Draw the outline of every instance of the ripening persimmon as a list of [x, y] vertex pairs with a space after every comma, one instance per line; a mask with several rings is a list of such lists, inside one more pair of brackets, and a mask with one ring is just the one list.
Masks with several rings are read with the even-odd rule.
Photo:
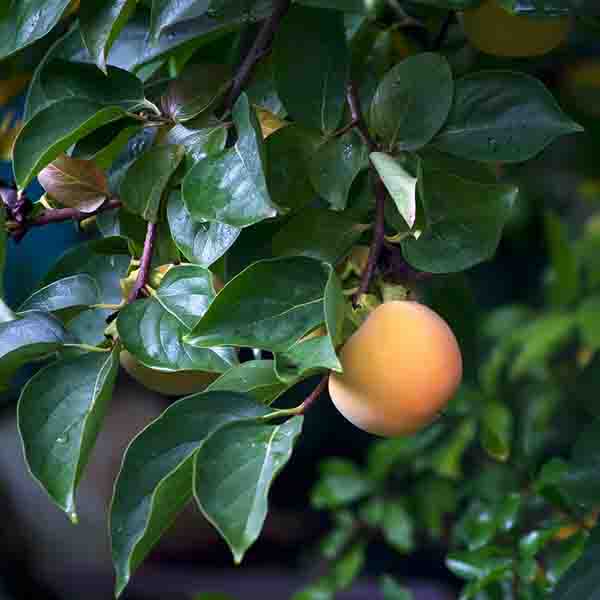
[[453, 395], [460, 383], [462, 375], [462, 357], [456, 338], [447, 323], [434, 311], [414, 301], [389, 301], [377, 307], [345, 344], [340, 353], [343, 374], [333, 373], [329, 379], [329, 390], [332, 401], [343, 416], [359, 428], [371, 433], [383, 436], [395, 436], [414, 433], [435, 419]]
[[570, 28], [570, 21], [568, 17], [559, 17], [537, 18], [512, 14], [503, 8], [497, 0], [485, 0], [478, 6], [464, 11], [462, 21], [465, 34], [473, 46], [488, 54], [505, 57], [527, 57], [544, 55], [560, 45], [567, 38]]
[[219, 373], [215, 373], [200, 371], [191, 371], [169, 372], [152, 369], [142, 364], [128, 351], [122, 350], [120, 354], [120, 364], [131, 377], [148, 389], [167, 396], [182, 396], [203, 391], [212, 382], [219, 377]]

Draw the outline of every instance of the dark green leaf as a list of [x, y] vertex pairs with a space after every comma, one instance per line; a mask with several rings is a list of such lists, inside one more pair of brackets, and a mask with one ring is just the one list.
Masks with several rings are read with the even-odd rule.
[[193, 329], [216, 295], [213, 282], [212, 273], [203, 267], [192, 265], [173, 266], [164, 276], [156, 292], [155, 297], [164, 308], [173, 315], [188, 329]]
[[17, 184], [21, 190], [46, 166], [73, 144], [101, 126], [124, 117], [126, 111], [117, 107], [106, 108], [99, 104], [88, 100], [71, 98], [56, 102], [38, 113], [26, 123], [16, 140], [13, 150], [13, 167]]
[[293, 381], [305, 378], [315, 373], [330, 370], [341, 372], [342, 368], [328, 335], [300, 341], [293, 345], [286, 351], [276, 355], [276, 368], [277, 376], [283, 381]]
[[553, 304], [561, 306], [570, 304], [578, 298], [579, 278], [577, 259], [574, 251], [569, 241], [565, 227], [557, 215], [547, 212], [544, 219], [545, 231], [553, 274], [550, 292], [550, 297]]
[[271, 201], [265, 179], [264, 150], [260, 128], [255, 114], [249, 103], [246, 95], [242, 94], [233, 108], [233, 118], [239, 135], [234, 147], [216, 156], [210, 156], [200, 161], [189, 171], [184, 180], [182, 189], [184, 201], [193, 220], [200, 221], [216, 221], [237, 227], [244, 227], [276, 215], [276, 210]]
[[167, 215], [172, 237], [179, 250], [190, 262], [203, 266], [208, 267], [225, 254], [237, 239], [241, 230], [233, 226], [217, 222], [203, 222], [193, 221], [179, 192], [172, 192], [167, 205]]
[[427, 144], [442, 127], [451, 110], [454, 86], [450, 67], [446, 59], [440, 54], [423, 53], [406, 58], [391, 69], [381, 81], [372, 100], [370, 116], [372, 127], [390, 148], [395, 147], [405, 150], [415, 150]]
[[194, 456], [211, 435], [228, 424], [241, 421], [252, 421], [267, 414], [270, 410], [244, 394], [214, 391], [187, 397], [175, 403], [136, 437], [128, 447], [116, 483], [111, 509], [110, 525], [113, 560], [117, 575], [116, 588], [117, 596], [122, 592], [133, 572], [140, 564], [176, 516], [192, 500]]
[[177, 22], [204, 15], [208, 10], [210, 3], [205, 1], [198, 2], [197, 0], [152, 0], [152, 5], [150, 29], [150, 37], [154, 39], [158, 38], [164, 29], [177, 23]]
[[[278, 93], [286, 109], [295, 121], [306, 127], [321, 130], [326, 133], [334, 131], [341, 120], [345, 103], [345, 91], [349, 60], [342, 15], [333, 11], [295, 6], [289, 12], [284, 19], [276, 35], [273, 52], [274, 56], [274, 72]], [[298, 60], [298, 48], [303, 48], [302, 60]]]
[[577, 309], [577, 322], [579, 329], [579, 333], [584, 343], [592, 350], [598, 350], [600, 347], [600, 298], [597, 294], [584, 299]]
[[189, 331], [176, 317], [169, 312], [155, 299], [143, 299], [130, 304], [120, 311], [117, 321], [117, 328], [124, 347], [141, 363], [147, 367], [169, 372], [193, 370], [211, 372], [224, 372], [237, 362], [235, 351], [228, 348], [196, 348], [184, 342], [184, 337]]
[[341, 136], [330, 139], [316, 149], [309, 163], [309, 174], [311, 182], [321, 197], [328, 201], [331, 207], [336, 210], [345, 210], [351, 186], [357, 175], [368, 166], [368, 150], [358, 133], [352, 130]]
[[156, 223], [158, 219], [162, 197], [170, 179], [183, 158], [185, 151], [182, 146], [172, 145], [156, 146], [144, 153], [130, 166], [120, 187], [121, 198], [125, 206], [129, 211], [142, 217], [147, 221]]
[[407, 588], [399, 584], [391, 577], [386, 575], [382, 579], [381, 583], [383, 595], [383, 600], [413, 600], [412, 592]]
[[288, 349], [298, 339], [324, 322], [323, 299], [329, 275], [327, 267], [316, 261], [305, 257], [286, 258], [265, 260], [254, 263], [230, 281], [217, 296], [200, 322], [186, 340], [192, 345], [200, 347], [219, 345], [250, 346], [280, 352]]
[[55, 312], [67, 309], [83, 309], [100, 302], [100, 290], [95, 279], [88, 274], [82, 273], [58, 280], [39, 289], [26, 299], [19, 308], [19, 312], [34, 310], [49, 312]]
[[391, 500], [386, 503], [382, 524], [382, 528], [385, 540], [396, 550], [402, 553], [407, 553], [413, 550], [414, 544], [414, 524], [412, 518], [400, 501]]
[[59, 349], [67, 340], [67, 335], [61, 323], [50, 314], [35, 311], [25, 313], [14, 320], [0, 323], [0, 389], [6, 388], [11, 378], [18, 369], [25, 364], [34, 361]]
[[364, 0], [298, 0], [298, 3], [306, 6], [310, 6], [320, 8], [325, 8], [348, 12], [361, 13], [365, 12], [365, 4]]
[[365, 562], [365, 543], [359, 541], [350, 548], [335, 562], [332, 570], [331, 577], [336, 590], [342, 590], [349, 587], [352, 583], [360, 574]]
[[582, 131], [581, 127], [564, 114], [552, 96], [542, 83], [526, 74], [507, 71], [485, 71], [468, 75], [457, 81], [454, 102], [447, 124], [434, 141], [439, 149], [467, 159], [485, 161], [520, 162], [532, 158], [559, 136]]
[[55, 503], [76, 523], [75, 491], [91, 454], [110, 401], [119, 366], [119, 348], [105, 353], [94, 352], [56, 362], [46, 367], [34, 375], [23, 388], [18, 404], [18, 425], [27, 462], [33, 476], [47, 492]]
[[400, 163], [388, 154], [380, 152], [375, 152], [370, 154], [370, 159], [393, 200], [399, 212], [410, 229], [415, 224], [416, 214], [417, 178], [413, 177], [404, 169]]
[[474, 419], [465, 418], [459, 426], [456, 426], [449, 437], [433, 451], [430, 458], [434, 472], [443, 477], [454, 479], [460, 478], [462, 474], [462, 463], [464, 455], [476, 435], [477, 428]]
[[235, 366], [224, 373], [208, 387], [206, 391], [229, 391], [246, 393], [262, 404], [269, 405], [277, 399], [290, 386], [281, 381], [276, 374], [273, 360], [251, 360]]
[[427, 227], [418, 239], [408, 238], [403, 242], [403, 254], [411, 265], [423, 271], [438, 273], [457, 272], [468, 268], [493, 256], [499, 242], [502, 230], [510, 215], [518, 190], [510, 185], [487, 185], [465, 180], [438, 170], [429, 169], [424, 162], [422, 178], [423, 198]]
[[86, 0], [81, 5], [79, 11], [79, 19], [81, 36], [84, 44], [95, 63], [102, 71], [107, 72], [106, 65], [107, 57], [113, 44], [135, 9], [137, 0], [117, 0], [113, 1], [99, 0]]
[[472, 552], [451, 552], [446, 559], [446, 565], [455, 575], [463, 579], [470, 580], [478, 580], [484, 585], [498, 580], [510, 572], [513, 566], [513, 559], [510, 549], [503, 550], [491, 547], [486, 547]]
[[319, 208], [306, 208], [292, 217], [275, 235], [272, 241], [273, 253], [278, 256], [307, 256], [334, 265], [338, 264], [346, 255], [355, 244], [368, 226], [358, 223], [343, 212], [336, 212]]
[[561, 15], [568, 15], [574, 7], [578, 7], [581, 2], [570, 0], [499, 0], [499, 3], [507, 10], [514, 14], [535, 17], [555, 17]]
[[509, 407], [498, 401], [491, 401], [485, 406], [482, 417], [481, 443], [488, 454], [497, 460], [506, 461], [509, 457], [511, 449], [513, 422], [513, 417]]
[[301, 431], [303, 417], [294, 417], [283, 424], [274, 426], [256, 423], [234, 423], [213, 434], [196, 455], [194, 479], [194, 494], [201, 511], [218, 530], [229, 545], [236, 563], [240, 563], [245, 553], [258, 537], [267, 514], [267, 497], [272, 482], [290, 458], [295, 443]]
[[33, 0], [29, 1], [19, 0], [13, 0], [0, 10], [0, 60], [35, 42], [43, 37], [54, 28], [69, 5], [70, 0]]
[[351, 462], [340, 459], [328, 459], [319, 466], [321, 476], [311, 493], [311, 502], [316, 509], [335, 508], [351, 503], [364, 497], [371, 491], [372, 485], [365, 475]]

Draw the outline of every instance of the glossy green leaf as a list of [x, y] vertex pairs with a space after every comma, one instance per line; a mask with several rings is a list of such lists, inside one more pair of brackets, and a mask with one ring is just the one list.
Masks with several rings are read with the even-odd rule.
[[21, 0], [10, 0], [8, 5], [0, 10], [0, 60], [32, 44], [46, 35], [54, 28], [69, 5], [70, 0], [35, 0], [31, 1]]
[[163, 307], [174, 316], [188, 329], [193, 329], [216, 295], [211, 272], [202, 267], [194, 265], [179, 265], [171, 268], [164, 276], [154, 296]]
[[114, 1], [98, 0], [87, 0], [80, 5], [79, 14], [80, 33], [84, 44], [98, 68], [107, 73], [106, 62], [112, 45], [135, 10], [137, 0], [118, 0]]
[[110, 515], [110, 525], [113, 562], [117, 573], [116, 592], [119, 596], [133, 573], [177, 515], [192, 500], [194, 455], [213, 434], [229, 423], [254, 420], [268, 414], [269, 409], [257, 403], [248, 396], [231, 392], [212, 391], [187, 397], [173, 404], [159, 417], [134, 438], [127, 450], [115, 486]]
[[22, 189], [46, 166], [73, 144], [101, 126], [124, 117], [126, 111], [117, 107], [106, 108], [99, 104], [88, 100], [71, 98], [54, 103], [41, 111], [28, 121], [16, 139], [13, 151], [13, 167], [17, 184]]
[[[337, 128], [341, 120], [344, 108], [349, 59], [342, 16], [337, 12], [298, 6], [294, 6], [285, 17], [276, 35], [273, 52], [275, 79], [278, 93], [286, 109], [294, 120], [307, 127], [329, 133]], [[298, 60], [298, 48], [303, 48], [302, 60]]]
[[424, 163], [422, 178], [422, 194], [427, 227], [418, 239], [408, 238], [402, 244], [404, 256], [411, 265], [420, 270], [435, 273], [445, 273], [461, 271], [492, 257], [498, 245], [503, 228], [510, 216], [517, 192], [515, 186], [504, 184], [488, 185], [465, 180], [438, 170], [429, 169]]
[[550, 292], [551, 302], [556, 305], [561, 306], [568, 305], [577, 299], [579, 290], [579, 276], [577, 258], [568, 238], [565, 228], [559, 217], [549, 211], [544, 218], [545, 234], [549, 252], [553, 275]]
[[182, 145], [185, 149], [186, 153], [186, 172], [190, 169], [198, 162], [209, 156], [216, 155], [222, 152], [225, 148], [227, 136], [227, 128], [221, 123], [199, 129], [189, 128], [182, 123], [178, 123], [170, 129], [165, 138], [165, 143]]
[[320, 196], [326, 200], [334, 210], [342, 210], [346, 208], [352, 183], [360, 172], [368, 167], [368, 150], [358, 133], [352, 130], [339, 137], [332, 138], [316, 149], [309, 163], [309, 172], [310, 180]]
[[150, 37], [156, 39], [160, 36], [161, 32], [166, 28], [175, 24], [180, 21], [201, 16], [207, 12], [210, 2], [203, 0], [199, 2], [196, 0], [152, 0], [152, 4], [150, 28]]
[[404, 169], [400, 163], [388, 154], [380, 152], [375, 152], [370, 154], [370, 159], [394, 202], [399, 212], [407, 223], [408, 227], [412, 228], [415, 222], [416, 214], [417, 178], [413, 177]]
[[484, 448], [488, 454], [497, 460], [506, 461], [509, 457], [511, 449], [513, 422], [513, 417], [510, 408], [503, 403], [492, 401], [488, 402], [483, 412], [482, 420], [481, 441]]
[[320, 336], [320, 337], [299, 341], [286, 351], [276, 355], [276, 366], [277, 376], [283, 381], [292, 381], [305, 378], [313, 374], [330, 370], [341, 372], [342, 367], [328, 336]]
[[233, 116], [238, 135], [235, 146], [216, 156], [210, 156], [200, 161], [189, 171], [184, 180], [182, 189], [184, 201], [193, 220], [198, 221], [216, 221], [237, 227], [244, 227], [276, 215], [276, 210], [270, 199], [265, 178], [264, 150], [260, 128], [255, 114], [249, 103], [246, 95], [242, 94], [233, 108]]
[[320, 208], [312, 208], [308, 207], [290, 218], [273, 237], [272, 242], [273, 253], [277, 256], [307, 256], [334, 265], [338, 264], [348, 253], [369, 225], [360, 224], [343, 212], [336, 212]]
[[428, 53], [421, 53], [405, 59], [392, 68], [380, 82], [371, 103], [370, 118], [373, 129], [389, 148], [397, 147], [403, 150], [415, 150], [427, 144], [442, 127], [451, 110], [454, 86], [450, 67], [446, 59], [440, 54]]
[[446, 564], [450, 571], [460, 578], [468, 580], [478, 580], [484, 585], [501, 578], [511, 571], [513, 564], [513, 558], [511, 553], [508, 549], [502, 550], [491, 547], [484, 548], [470, 552], [451, 552], [446, 559]]
[[316, 197], [316, 192], [309, 178], [309, 162], [321, 138], [313, 133], [303, 129], [294, 123], [281, 128], [270, 135], [265, 141], [266, 153], [269, 167], [267, 181], [272, 200], [276, 205], [286, 209], [297, 210], [304, 207]]
[[240, 233], [240, 229], [223, 223], [215, 222], [201, 222], [193, 221], [179, 192], [172, 192], [167, 205], [167, 217], [173, 239], [182, 254], [191, 262], [202, 266], [208, 267], [224, 255], [237, 239]]
[[167, 372], [197, 370], [211, 372], [224, 372], [237, 362], [235, 351], [228, 348], [196, 348], [185, 342], [184, 337], [189, 331], [178, 318], [169, 312], [155, 299], [143, 299], [130, 304], [120, 311], [117, 321], [119, 336], [124, 346], [139, 362], [148, 367]]
[[240, 563], [245, 553], [258, 537], [267, 514], [267, 497], [272, 482], [290, 458], [296, 441], [301, 431], [303, 417], [295, 417], [282, 424], [273, 426], [255, 423], [235, 423], [223, 428], [212, 436], [196, 455], [194, 479], [194, 494], [199, 507], [208, 520], [214, 525], [229, 545], [236, 563]]
[[453, 106], [446, 125], [434, 141], [437, 148], [451, 154], [473, 160], [487, 161], [520, 162], [532, 158], [559, 136], [582, 131], [580, 126], [564, 114], [550, 93], [541, 82], [526, 74], [507, 71], [483, 71], [468, 75], [457, 81]]
[[22, 440], [26, 460], [33, 476], [47, 492], [55, 503], [76, 523], [75, 491], [91, 454], [110, 401], [119, 366], [119, 348], [109, 353], [93, 352], [69, 359], [60, 360], [46, 367], [34, 375], [23, 388], [18, 405], [18, 427]]
[[406, 553], [412, 551], [414, 544], [414, 526], [412, 518], [400, 501], [391, 500], [386, 502], [382, 524], [383, 535], [387, 543], [391, 545], [394, 549], [402, 553]]
[[391, 577], [386, 575], [382, 579], [381, 585], [383, 596], [383, 600], [413, 600], [414, 597], [411, 591], [407, 588], [399, 584]]
[[17, 312], [33, 310], [52, 312], [62, 311], [66, 309], [77, 309], [82, 310], [92, 305], [100, 302], [100, 290], [96, 280], [88, 274], [82, 273], [75, 275], [69, 276], [49, 284], [37, 290], [22, 303]]
[[105, 74], [99, 71], [94, 65], [68, 62], [56, 58], [57, 49], [53, 46], [35, 73], [28, 92], [25, 109], [25, 120], [28, 121], [44, 109], [56, 102], [69, 99], [78, 100], [87, 100], [107, 108], [118, 107], [128, 111], [132, 111], [144, 105], [144, 92], [142, 82], [133, 74], [119, 68], [108, 67]]
[[277, 377], [274, 366], [274, 360], [251, 360], [232, 367], [209, 386], [206, 391], [229, 391], [246, 393], [262, 404], [269, 405], [273, 402], [292, 385], [284, 383]]
[[120, 187], [120, 193], [124, 206], [131, 212], [140, 216], [145, 220], [156, 223], [158, 219], [162, 198], [170, 179], [183, 158], [185, 150], [182, 146], [170, 145], [161, 145], [152, 148], [143, 154], [130, 166]]
[[60, 349], [68, 339], [68, 335], [60, 322], [50, 314], [37, 311], [25, 312], [14, 320], [0, 323], [0, 389], [5, 389], [16, 371], [25, 364], [36, 360]]
[[372, 485], [368, 478], [352, 463], [346, 460], [338, 459], [328, 459], [320, 464], [319, 468], [321, 476], [311, 493], [311, 503], [317, 509], [332, 509], [352, 503], [368, 495], [372, 489]]
[[209, 109], [229, 87], [231, 74], [228, 66], [220, 64], [192, 64], [184, 70], [178, 78], [171, 81], [167, 90], [161, 99], [161, 105], [164, 114], [177, 122], [183, 122], [191, 120]]
[[279, 352], [287, 350], [298, 339], [324, 322], [323, 299], [328, 278], [328, 272], [324, 265], [312, 259], [301, 257], [291, 257], [256, 262], [229, 281], [217, 296], [202, 319], [186, 339], [191, 345], [202, 347], [219, 345], [248, 346]]

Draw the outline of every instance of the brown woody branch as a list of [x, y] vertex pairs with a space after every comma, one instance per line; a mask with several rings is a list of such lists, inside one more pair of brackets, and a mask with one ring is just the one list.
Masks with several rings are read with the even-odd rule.
[[147, 224], [147, 230], [137, 278], [133, 287], [128, 297], [127, 302], [130, 303], [136, 300], [140, 294], [141, 291], [147, 283], [151, 267], [152, 256], [157, 233], [157, 224], [149, 221]]
[[312, 406], [316, 401], [327, 386], [329, 378], [329, 373], [323, 377], [319, 383], [307, 397], [298, 408], [297, 414], [305, 414]]

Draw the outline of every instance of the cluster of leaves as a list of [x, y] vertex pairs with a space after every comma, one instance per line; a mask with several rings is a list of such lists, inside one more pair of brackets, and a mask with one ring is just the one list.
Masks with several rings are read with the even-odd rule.
[[[29, 228], [66, 217], [94, 224], [98, 234], [62, 256], [35, 293], [0, 322], [0, 385], [5, 388], [21, 365], [42, 360], [46, 363], [22, 389], [17, 419], [30, 471], [60, 508], [76, 521], [75, 493], [111, 399], [123, 348], [145, 367], [163, 372], [209, 372], [221, 375], [206, 391], [179, 400], [132, 441], [124, 457], [111, 508], [110, 528], [118, 594], [172, 521], [192, 499], [229, 544], [237, 563], [261, 532], [271, 482], [290, 457], [302, 426], [302, 410], [270, 407], [281, 394], [311, 375], [342, 369], [335, 352], [356, 325], [348, 298], [355, 282], [342, 277], [347, 254], [360, 242], [370, 242], [375, 202], [372, 181], [381, 182], [387, 196], [384, 227], [390, 244], [399, 244], [403, 266], [436, 274], [460, 272], [493, 256], [518, 191], [513, 184], [499, 181], [493, 165], [528, 161], [559, 136], [580, 131], [540, 81], [521, 71], [469, 70], [450, 52], [430, 51], [449, 9], [462, 9], [477, 2], [428, 0], [416, 8], [428, 35], [406, 56], [398, 51], [398, 30], [361, 0], [245, 1], [86, 1], [78, 8], [68, 1], [13, 2], [0, 10], [0, 65], [16, 72], [37, 63], [28, 87], [23, 125], [12, 150], [15, 182], [22, 192], [36, 176], [47, 192], [25, 217], [8, 204], [1, 233], [24, 235]], [[366, 472], [340, 460], [327, 463], [313, 498], [317, 508], [336, 508], [360, 501], [359, 513], [343, 510], [323, 553], [335, 567], [301, 598], [327, 597], [350, 583], [362, 567], [365, 545], [354, 533], [381, 530], [386, 540], [402, 553], [412, 550], [418, 523], [434, 537], [446, 535], [444, 515], [473, 500], [455, 535], [468, 552], [450, 556], [448, 566], [471, 580], [465, 598], [511, 577], [526, 583], [538, 582], [538, 555], [546, 542], [525, 542], [519, 561], [495, 538], [522, 536], [515, 514], [539, 509], [540, 494], [552, 508], [563, 478], [574, 477], [586, 488], [590, 464], [550, 463], [525, 495], [519, 478], [505, 503], [490, 505], [478, 486], [458, 490], [462, 461], [479, 438], [493, 462], [485, 474], [506, 473], [500, 464], [511, 456], [517, 409], [501, 403], [506, 365], [513, 360], [512, 377], [532, 376], [595, 309], [592, 299], [573, 318], [557, 307], [551, 327], [524, 314], [528, 331], [494, 344], [481, 386], [460, 395], [454, 417], [414, 439], [375, 443]], [[548, 232], [557, 245], [554, 292], [558, 305], [572, 303], [577, 279], [557, 222], [549, 217]], [[535, 452], [547, 444], [544, 418], [533, 409], [526, 444], [539, 435]], [[415, 507], [397, 491], [396, 480], [411, 475], [423, 501]], [[568, 7], [568, 2], [529, 2], [548, 17]], [[239, 363], [239, 348], [259, 349], [273, 356]], [[539, 589], [551, 588], [563, 571], [547, 567]], [[386, 598], [406, 598], [406, 592], [386, 578]], [[148, 277], [148, 270], [175, 263], [163, 277]], [[321, 327], [325, 335], [305, 337]], [[226, 284], [216, 295], [217, 278]]]

